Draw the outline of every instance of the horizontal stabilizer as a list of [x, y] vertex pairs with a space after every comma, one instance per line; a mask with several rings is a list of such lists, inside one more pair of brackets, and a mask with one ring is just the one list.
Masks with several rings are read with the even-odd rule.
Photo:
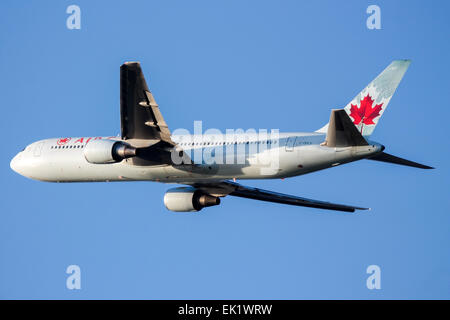
[[325, 145], [329, 147], [339, 147], [358, 146], [369, 145], [365, 139], [354, 125], [344, 109], [338, 109], [336, 110], [332, 110], [328, 127]]
[[435, 168], [429, 166], [418, 163], [408, 160], [394, 156], [384, 152], [380, 153], [373, 157], [367, 159], [372, 160], [374, 160], [384, 162], [392, 163], [400, 165], [408, 166], [413, 167], [424, 169], [433, 169]]

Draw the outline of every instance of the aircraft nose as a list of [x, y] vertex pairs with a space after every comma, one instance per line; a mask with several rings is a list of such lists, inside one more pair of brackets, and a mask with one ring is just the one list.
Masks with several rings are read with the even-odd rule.
[[19, 153], [11, 160], [10, 165], [11, 169], [17, 173], [21, 174], [21, 167], [20, 162], [21, 154]]

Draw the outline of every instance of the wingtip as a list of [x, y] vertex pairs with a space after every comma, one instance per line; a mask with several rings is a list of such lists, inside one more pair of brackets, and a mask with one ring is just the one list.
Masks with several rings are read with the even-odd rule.
[[139, 61], [125, 61], [124, 64], [130, 64], [141, 63]]
[[123, 66], [127, 66], [140, 65], [140, 62], [138, 61], [126, 61], [121, 65]]
[[431, 170], [429, 169], [435, 169], [435, 167], [432, 167], [427, 165], [419, 164], [420, 165], [416, 167], [418, 168], [421, 169]]

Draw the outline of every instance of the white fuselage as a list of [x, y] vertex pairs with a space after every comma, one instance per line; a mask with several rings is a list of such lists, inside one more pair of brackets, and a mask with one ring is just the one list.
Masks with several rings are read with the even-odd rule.
[[282, 178], [300, 175], [368, 157], [380, 152], [383, 148], [380, 144], [369, 142], [369, 146], [331, 148], [320, 144], [326, 139], [323, 133], [280, 133], [276, 139], [251, 139], [244, 135], [234, 135], [233, 141], [213, 140], [209, 135], [197, 136], [172, 136], [172, 140], [193, 160], [194, 165], [164, 165], [141, 166], [133, 164], [132, 158], [115, 163], [99, 164], [88, 163], [84, 155], [83, 151], [88, 141], [103, 139], [121, 140], [116, 137], [47, 139], [35, 142], [29, 145], [15, 156], [11, 162], [11, 168], [24, 176], [41, 181], [58, 182], [121, 181], [136, 181], [140, 180], [179, 183], [202, 181], [215, 181], [229, 179], [265, 179]]

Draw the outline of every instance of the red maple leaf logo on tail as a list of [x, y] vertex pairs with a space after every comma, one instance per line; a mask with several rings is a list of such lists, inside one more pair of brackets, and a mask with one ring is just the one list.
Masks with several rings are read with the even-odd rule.
[[[367, 125], [374, 125], [373, 120], [380, 115], [382, 108], [383, 103], [375, 105], [376, 106], [372, 107], [374, 101], [368, 93], [365, 98], [360, 101], [360, 105], [359, 109], [356, 105], [351, 104], [350, 113], [350, 117], [354, 118], [353, 123], [358, 126], [360, 123]], [[362, 126], [361, 127], [361, 134], [362, 132]]]

